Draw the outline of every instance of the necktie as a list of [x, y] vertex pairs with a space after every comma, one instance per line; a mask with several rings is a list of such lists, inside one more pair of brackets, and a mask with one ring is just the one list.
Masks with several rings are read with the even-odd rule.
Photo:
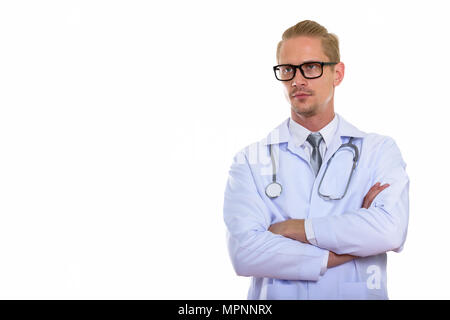
[[317, 176], [318, 173], [322, 163], [322, 159], [319, 150], [319, 146], [323, 138], [319, 132], [315, 132], [317, 133], [312, 133], [308, 136], [307, 141], [312, 145], [313, 149], [310, 162], [316, 176]]

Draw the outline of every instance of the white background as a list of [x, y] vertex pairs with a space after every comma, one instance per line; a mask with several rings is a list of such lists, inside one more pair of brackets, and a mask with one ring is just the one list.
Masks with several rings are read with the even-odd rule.
[[392, 136], [401, 149], [410, 179], [410, 221], [408, 238], [403, 253], [388, 253], [388, 290], [391, 299], [449, 299], [450, 279], [447, 275], [449, 210], [448, 206], [449, 158], [448, 150], [450, 49], [448, 43], [449, 18], [445, 1], [181, 1], [145, 1], [0, 1], [0, 299], [245, 299], [250, 279], [235, 276], [227, 253], [222, 210], [226, 180], [233, 156], [241, 148], [260, 139], [290, 115], [290, 107], [273, 75], [276, 46], [284, 30], [305, 18], [315, 20], [340, 37], [342, 61], [346, 64], [345, 80], [336, 90], [335, 111], [362, 130]]

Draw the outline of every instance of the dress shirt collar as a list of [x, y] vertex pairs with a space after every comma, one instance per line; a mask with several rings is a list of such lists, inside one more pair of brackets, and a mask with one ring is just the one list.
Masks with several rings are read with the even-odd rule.
[[[289, 123], [288, 125], [290, 134], [293, 137], [295, 146], [299, 147], [303, 145], [308, 137], [311, 133], [311, 131], [307, 129], [293, 120], [292, 118], [289, 118]], [[331, 122], [330, 122], [324, 127], [318, 131], [322, 136], [324, 141], [327, 148], [330, 146], [337, 129], [338, 123], [338, 119], [336, 114]]]
[[[283, 143], [287, 143], [292, 137], [289, 131], [289, 126], [290, 118], [286, 118], [284, 121], [275, 128], [265, 137], [261, 141], [262, 145], [278, 144]], [[341, 116], [337, 113], [335, 113], [335, 117], [339, 120], [336, 121], [338, 122], [336, 131], [336, 135], [341, 138], [344, 137], [365, 138], [367, 134], [354, 126], [348, 122]]]

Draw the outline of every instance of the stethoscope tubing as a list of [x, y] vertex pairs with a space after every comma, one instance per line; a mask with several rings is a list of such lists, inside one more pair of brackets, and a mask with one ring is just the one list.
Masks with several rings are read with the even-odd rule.
[[[350, 137], [349, 141], [341, 145], [330, 158], [327, 162], [324, 174], [322, 176], [318, 188], [318, 192], [319, 196], [325, 200], [340, 200], [345, 197], [355, 169], [359, 160], [359, 151], [356, 145], [352, 143], [354, 138], [355, 137]], [[342, 196], [338, 197], [333, 197], [330, 195], [321, 194], [320, 190], [321, 186], [330, 164], [332, 160], [339, 150], [346, 147], [350, 147], [353, 151], [354, 154], [353, 159], [353, 164], [345, 190]], [[276, 165], [273, 153], [273, 144], [270, 144], [269, 149], [272, 165], [272, 182], [267, 185], [265, 191], [266, 194], [269, 198], [274, 199], [280, 196], [282, 191], [282, 185], [279, 183], [277, 181]]]

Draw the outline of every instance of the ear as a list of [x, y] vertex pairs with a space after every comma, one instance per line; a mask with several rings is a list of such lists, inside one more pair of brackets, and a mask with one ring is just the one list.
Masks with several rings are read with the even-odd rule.
[[343, 62], [339, 62], [336, 66], [335, 64], [334, 81], [334, 86], [338, 86], [342, 81], [344, 77], [345, 71], [345, 66]]

